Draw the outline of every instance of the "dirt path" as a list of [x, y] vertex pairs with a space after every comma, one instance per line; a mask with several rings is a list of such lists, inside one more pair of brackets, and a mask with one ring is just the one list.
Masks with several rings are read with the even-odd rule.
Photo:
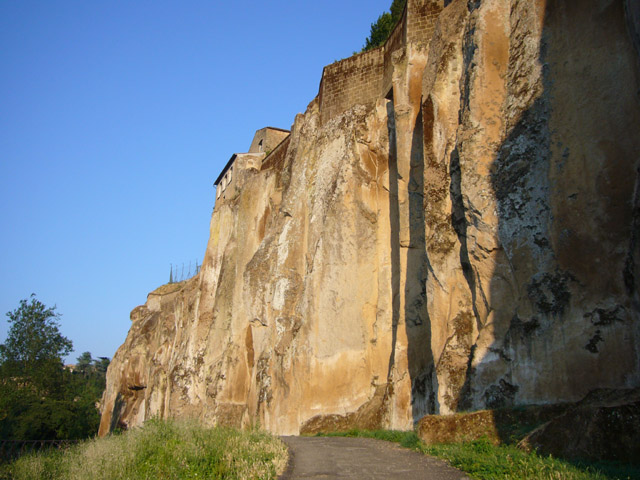
[[469, 479], [464, 473], [447, 465], [442, 461], [401, 447], [396, 444], [379, 440], [362, 438], [328, 437], [291, 437], [281, 437], [289, 448], [290, 458], [289, 465], [281, 479], [285, 480], [310, 479], [392, 479], [415, 480], [419, 479], [450, 480]]

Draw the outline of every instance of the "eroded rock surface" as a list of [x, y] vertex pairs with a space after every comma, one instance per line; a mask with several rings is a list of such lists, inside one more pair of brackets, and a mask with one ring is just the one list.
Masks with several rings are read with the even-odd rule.
[[[331, 98], [317, 98], [295, 121], [285, 150], [280, 148], [277, 159], [234, 172], [234, 191], [215, 206], [202, 272], [187, 283], [162, 287], [132, 312], [132, 328], [109, 367], [100, 434], [119, 426], [134, 426], [153, 416], [193, 416], [211, 424], [260, 425], [278, 433], [294, 434], [332, 428], [409, 428], [425, 414], [578, 400], [593, 389], [636, 387], [640, 384], [640, 134], [639, 65], [633, 9], [611, 0], [551, 1], [511, 0], [447, 1], [410, 0], [403, 26], [377, 55], [380, 95], [337, 114], [322, 114]], [[348, 60], [356, 68], [374, 60]], [[433, 20], [433, 24], [420, 23], [412, 14]]]
[[562, 414], [552, 419], [529, 434], [519, 443], [519, 447], [528, 450], [535, 450], [542, 455], [550, 455], [575, 460], [602, 460], [624, 462], [637, 464], [640, 457], [640, 389], [630, 389], [621, 391], [595, 390], [583, 400]]

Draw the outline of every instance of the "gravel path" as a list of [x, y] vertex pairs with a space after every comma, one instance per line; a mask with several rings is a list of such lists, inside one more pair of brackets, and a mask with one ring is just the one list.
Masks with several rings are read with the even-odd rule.
[[289, 448], [290, 458], [288, 468], [280, 478], [284, 480], [311, 479], [394, 479], [412, 480], [417, 479], [450, 480], [470, 479], [465, 474], [442, 461], [401, 447], [394, 443], [374, 439], [338, 437], [300, 437], [290, 436], [281, 438]]

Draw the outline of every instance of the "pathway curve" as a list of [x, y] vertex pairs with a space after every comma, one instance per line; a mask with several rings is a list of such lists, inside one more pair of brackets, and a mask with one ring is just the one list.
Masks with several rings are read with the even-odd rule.
[[286, 436], [281, 438], [289, 448], [290, 458], [288, 467], [280, 480], [315, 479], [392, 479], [414, 480], [421, 479], [444, 480], [453, 480], [470, 479], [464, 473], [439, 460], [402, 447], [394, 443], [374, 439], [339, 437], [304, 437]]

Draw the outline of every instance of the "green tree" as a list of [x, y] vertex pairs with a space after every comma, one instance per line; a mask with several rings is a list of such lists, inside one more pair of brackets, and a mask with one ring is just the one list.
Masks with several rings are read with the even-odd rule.
[[14, 374], [21, 375], [28, 374], [32, 372], [44, 363], [56, 362], [61, 364], [63, 357], [71, 352], [73, 347], [72, 342], [60, 333], [58, 324], [60, 315], [55, 312], [56, 306], [48, 308], [32, 294], [29, 301], [25, 300], [20, 300], [20, 307], [8, 313], [10, 327], [6, 341], [0, 345], [0, 363], [7, 368], [11, 368]]
[[75, 371], [78, 371], [79, 373], [86, 374], [90, 373], [93, 367], [93, 360], [90, 352], [87, 351], [82, 353], [76, 360]]
[[72, 342], [59, 332], [59, 316], [54, 307], [48, 308], [33, 295], [29, 299], [21, 300], [19, 308], [7, 313], [8, 320], [10, 327], [7, 338], [0, 346], [0, 372], [2, 380], [0, 384], [0, 433], [3, 438], [26, 439], [44, 439], [55, 438], [62, 412], [58, 404], [64, 400], [64, 370], [61, 358], [72, 350]]
[[106, 376], [107, 369], [110, 363], [110, 359], [107, 357], [99, 357], [98, 359], [94, 360], [94, 368], [96, 372], [104, 377]]
[[404, 8], [406, 4], [406, 0], [393, 0], [393, 1], [390, 7], [390, 12], [392, 16], [393, 21], [396, 22], [399, 20], [402, 15]]
[[370, 35], [366, 40], [362, 51], [368, 51], [384, 44], [392, 32], [402, 15], [406, 1], [407, 0], [393, 0], [393, 1], [390, 7], [390, 12], [385, 12], [381, 15], [380, 15], [375, 23], [371, 24]]
[[105, 373], [109, 358], [92, 359], [90, 352], [84, 352], [78, 359], [83, 371], [74, 373], [64, 368], [62, 358], [72, 351], [72, 342], [59, 332], [59, 315], [55, 311], [55, 307], [48, 308], [32, 295], [29, 300], [21, 300], [19, 308], [7, 314], [11, 325], [6, 341], [0, 345], [0, 439], [27, 440], [44, 440], [85, 438], [98, 432], [99, 416], [96, 406], [105, 387]]

